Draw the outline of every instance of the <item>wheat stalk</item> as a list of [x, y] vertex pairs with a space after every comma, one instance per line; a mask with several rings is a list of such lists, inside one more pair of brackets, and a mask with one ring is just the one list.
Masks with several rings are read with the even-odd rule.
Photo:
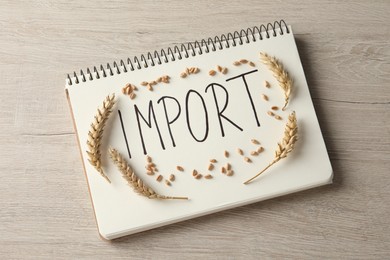
[[274, 57], [272, 57], [265, 53], [260, 53], [261, 59], [264, 64], [268, 66], [269, 69], [273, 72], [274, 76], [278, 81], [280, 86], [284, 91], [285, 99], [285, 103], [282, 109], [284, 111], [289, 101], [291, 90], [293, 84], [293, 80], [290, 77], [288, 73], [284, 68], [282, 64], [279, 60]]
[[288, 116], [288, 121], [285, 127], [284, 136], [281, 142], [279, 143], [277, 148], [275, 152], [275, 157], [273, 161], [266, 167], [260, 172], [245, 182], [244, 181], [244, 185], [249, 183], [260, 175], [264, 172], [269, 168], [280, 160], [286, 157], [294, 148], [295, 142], [296, 144], [298, 131], [296, 116], [294, 111]]
[[110, 183], [112, 182], [110, 180], [104, 172], [102, 167], [100, 147], [104, 129], [106, 123], [111, 113], [113, 107], [115, 103], [115, 94], [107, 96], [103, 102], [102, 108], [97, 108], [97, 113], [94, 118], [94, 120], [91, 125], [90, 131], [88, 133], [88, 138], [87, 143], [89, 151], [86, 151], [89, 157], [88, 161], [101, 175], [103, 177]]
[[151, 188], [144, 183], [135, 173], [122, 156], [116, 149], [110, 148], [109, 150], [110, 156], [113, 161], [116, 165], [122, 174], [123, 178], [127, 181], [129, 185], [133, 187], [134, 191], [141, 195], [149, 198], [150, 199], [180, 199], [187, 200], [187, 197], [179, 197], [167, 196], [158, 194]]

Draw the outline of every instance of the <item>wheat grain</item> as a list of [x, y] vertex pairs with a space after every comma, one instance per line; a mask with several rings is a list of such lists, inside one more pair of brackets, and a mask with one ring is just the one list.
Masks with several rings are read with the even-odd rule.
[[176, 169], [179, 171], [183, 172], [184, 170], [185, 169], [181, 166], [176, 166]]
[[267, 114], [271, 116], [272, 116], [276, 115], [271, 111], [267, 111]]
[[169, 180], [165, 180], [165, 183], [167, 186], [171, 186], [171, 182]]
[[270, 167], [282, 159], [286, 157], [289, 153], [293, 151], [295, 143], [296, 143], [298, 136], [298, 132], [297, 121], [296, 117], [295, 112], [293, 112], [288, 116], [288, 121], [285, 127], [284, 136], [281, 142], [279, 143], [275, 152], [274, 160], [266, 167], [261, 171], [257, 174], [245, 182], [244, 183], [244, 184], [248, 184], [264, 172]]
[[163, 178], [163, 176], [162, 175], [158, 175], [156, 178], [156, 181], [161, 182], [161, 181]]
[[243, 64], [249, 63], [248, 62], [248, 60], [244, 59], [241, 59], [239, 62]]
[[260, 53], [261, 58], [264, 64], [268, 66], [269, 69], [273, 72], [274, 76], [278, 81], [280, 86], [284, 91], [285, 101], [285, 103], [282, 109], [284, 111], [289, 101], [291, 90], [293, 84], [293, 80], [290, 77], [288, 73], [284, 68], [281, 62], [274, 57], [272, 57], [265, 53]]
[[239, 155], [243, 155], [244, 153], [242, 149], [238, 148], [237, 147], [237, 152]]
[[233, 65], [238, 66], [242, 64], [238, 61], [234, 61], [233, 64]]
[[264, 149], [261, 145], [257, 150], [258, 155], [259, 154], [264, 151]]
[[226, 169], [223, 165], [221, 168], [221, 173], [226, 174]]
[[226, 175], [229, 176], [233, 176], [234, 172], [233, 170], [228, 170], [230, 171], [227, 171]]
[[219, 65], [217, 65], [217, 70], [220, 72], [222, 72], [223, 68]]
[[224, 155], [227, 159], [230, 155], [229, 152], [225, 150], [224, 153]]
[[181, 78], [186, 78], [187, 77], [187, 73], [186, 72], [182, 72], [180, 75]]
[[244, 157], [244, 160], [249, 163], [253, 162], [252, 161], [249, 157]]
[[228, 70], [226, 67], [224, 67], [221, 72], [223, 73], [221, 74], [227, 74]]
[[175, 181], [175, 175], [174, 174], [170, 174], [169, 179], [171, 181]]
[[278, 120], [282, 120], [282, 117], [278, 115], [275, 115], [274, 118]]
[[192, 172], [192, 175], [195, 176], [199, 173], [198, 172], [195, 168]]
[[108, 177], [104, 172], [102, 165], [100, 148], [104, 130], [105, 125], [112, 111], [112, 109], [115, 103], [115, 94], [111, 95], [107, 96], [103, 102], [102, 108], [98, 108], [95, 116], [88, 133], [88, 138], [87, 143], [88, 149], [87, 153], [89, 158], [88, 160], [90, 163], [100, 174], [103, 177], [110, 183], [112, 183]]
[[226, 164], [226, 168], [227, 170], [231, 170], [231, 164], [227, 163]]
[[197, 174], [195, 177], [195, 179], [201, 179], [203, 175], [201, 174]]
[[210, 70], [209, 73], [210, 76], [214, 76], [216, 73], [216, 71], [214, 70]]
[[272, 106], [271, 109], [276, 111], [277, 110], [280, 108], [277, 106]]
[[122, 156], [116, 149], [110, 148], [109, 151], [110, 156], [115, 165], [117, 166], [123, 177], [134, 190], [137, 193], [150, 199], [189, 199], [186, 197], [177, 197], [161, 195], [157, 193], [150, 187], [143, 182], [135, 173], [130, 166]]
[[258, 154], [258, 152], [256, 151], [252, 151], [249, 153], [253, 156], [257, 156]]
[[217, 163], [217, 160], [215, 159], [211, 159], [210, 162], [213, 163]]
[[208, 174], [203, 177], [206, 179], [211, 179], [214, 177], [212, 175]]
[[254, 62], [250, 61], [249, 64], [249, 66], [254, 67], [256, 66]]
[[264, 85], [266, 88], [270, 88], [270, 83], [268, 81], [264, 81]]
[[261, 143], [256, 139], [251, 139], [251, 142], [256, 145], [259, 145]]
[[263, 100], [268, 101], [269, 99], [267, 95], [263, 94], [261, 94], [261, 98], [262, 96]]

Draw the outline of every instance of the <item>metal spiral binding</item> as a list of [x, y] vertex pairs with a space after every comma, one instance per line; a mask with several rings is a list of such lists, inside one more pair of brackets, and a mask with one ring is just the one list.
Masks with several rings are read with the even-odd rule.
[[79, 74], [73, 71], [73, 80], [70, 74], [67, 75], [67, 85], [79, 84], [81, 80], [83, 82], [90, 81], [104, 77], [112, 76], [116, 74], [127, 73], [127, 72], [158, 65], [179, 59], [187, 58], [209, 52], [237, 46], [237, 44], [242, 45], [246, 43], [254, 42], [265, 38], [276, 37], [285, 33], [290, 33], [287, 25], [284, 19], [273, 23], [264, 24], [251, 28], [243, 29], [240, 31], [234, 31], [233, 33], [223, 34], [219, 37], [217, 36], [192, 43], [182, 44], [179, 46], [170, 47], [166, 50], [162, 49], [159, 51], [149, 52], [145, 55], [143, 54], [139, 57], [129, 58], [125, 61], [120, 59], [119, 65], [115, 61], [111, 66], [108, 62], [105, 68], [102, 64], [98, 69], [95, 65], [91, 71], [88, 67], [85, 74], [81, 69]]

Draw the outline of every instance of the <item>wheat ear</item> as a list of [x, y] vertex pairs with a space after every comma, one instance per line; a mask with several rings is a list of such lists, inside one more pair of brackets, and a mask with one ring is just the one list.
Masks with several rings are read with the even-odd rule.
[[282, 142], [278, 143], [278, 146], [275, 152], [275, 157], [273, 161], [266, 167], [260, 172], [245, 182], [244, 183], [244, 184], [248, 184], [264, 172], [269, 168], [280, 160], [286, 157], [294, 148], [295, 142], [296, 144], [298, 131], [296, 116], [294, 111], [288, 116], [288, 121], [285, 127], [284, 136], [282, 140]]
[[91, 125], [90, 131], [88, 133], [88, 138], [87, 143], [89, 151], [86, 151], [89, 157], [88, 161], [101, 175], [103, 177], [110, 183], [112, 182], [110, 180], [104, 172], [102, 167], [100, 147], [104, 129], [106, 123], [112, 111], [112, 109], [115, 103], [115, 94], [107, 96], [103, 102], [102, 108], [97, 108], [97, 113], [94, 118], [94, 120]]
[[150, 199], [180, 199], [187, 200], [187, 197], [179, 197], [167, 196], [158, 194], [151, 188], [144, 183], [135, 173], [122, 156], [116, 149], [110, 148], [109, 150], [110, 156], [113, 161], [121, 172], [123, 177], [134, 190], [136, 192], [141, 195], [149, 198]]
[[268, 66], [269, 69], [273, 72], [274, 76], [278, 81], [280, 86], [284, 91], [285, 99], [285, 103], [282, 109], [284, 111], [289, 101], [291, 90], [293, 84], [293, 80], [290, 77], [288, 73], [284, 68], [282, 64], [279, 60], [274, 57], [272, 57], [265, 53], [260, 53], [261, 59], [264, 64]]

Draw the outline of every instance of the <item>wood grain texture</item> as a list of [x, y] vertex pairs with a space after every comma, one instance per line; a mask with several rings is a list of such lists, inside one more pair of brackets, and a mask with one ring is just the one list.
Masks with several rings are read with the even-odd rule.
[[[169, 259], [197, 258], [232, 259], [286, 258], [305, 259], [321, 258], [336, 259], [381, 259], [390, 257], [390, 248], [390, 58], [390, 1], [384, 1], [290, 1], [191, 1], [92, 1], [3, 1], [0, 5], [0, 77], [1, 81], [0, 126], [0, 169], [2, 179], [0, 183], [0, 259], [102, 258]], [[120, 59], [172, 45], [236, 30], [276, 20], [282, 18], [293, 25], [298, 47], [335, 173], [334, 184], [288, 196], [246, 206], [127, 237], [111, 242], [102, 241], [97, 233], [72, 123], [64, 92], [65, 75], [73, 70]]]

